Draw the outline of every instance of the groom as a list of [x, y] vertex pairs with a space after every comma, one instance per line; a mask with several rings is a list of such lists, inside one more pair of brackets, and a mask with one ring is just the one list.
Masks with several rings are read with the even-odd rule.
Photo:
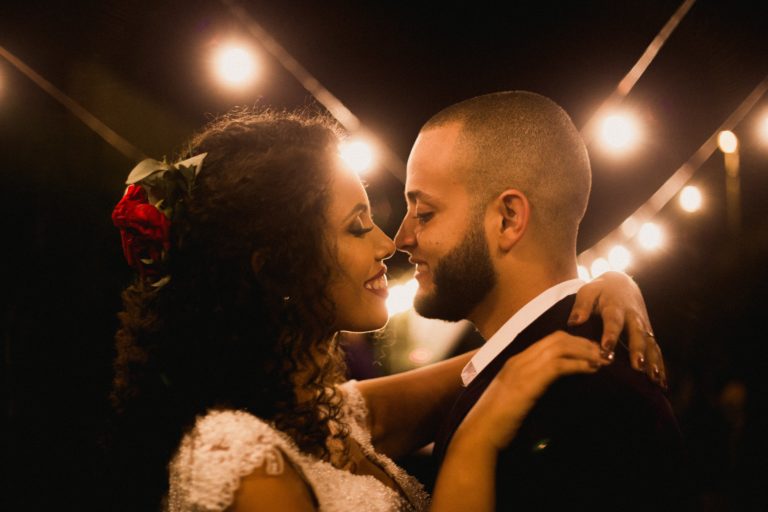
[[[448, 107], [431, 118], [421, 130], [408, 160], [406, 190], [408, 212], [395, 238], [398, 249], [409, 253], [419, 285], [414, 307], [422, 316], [452, 321], [468, 318], [487, 341], [464, 369], [461, 376], [464, 388], [442, 427], [435, 444], [435, 457], [439, 465], [455, 430], [507, 360], [551, 332], [563, 330], [598, 341], [603, 328], [596, 318], [574, 329], [567, 324], [575, 293], [583, 283], [577, 279], [576, 242], [578, 228], [586, 207], [591, 184], [591, 173], [586, 148], [568, 115], [551, 100], [533, 93], [515, 91], [484, 95]], [[553, 384], [531, 412], [510, 446], [499, 455], [496, 480], [496, 510], [554, 509], [667, 509], [677, 503], [684, 488], [681, 478], [681, 437], [669, 404], [658, 387], [630, 367], [626, 348], [618, 345], [614, 363], [594, 374], [566, 377]]]

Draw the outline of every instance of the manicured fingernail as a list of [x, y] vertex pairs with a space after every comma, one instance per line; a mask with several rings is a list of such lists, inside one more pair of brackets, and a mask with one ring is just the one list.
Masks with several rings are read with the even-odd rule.
[[659, 381], [660, 377], [660, 370], [658, 366], [654, 364], [652, 368], [653, 378], [654, 380]]
[[580, 318], [580, 315], [577, 313], [572, 313], [568, 320], [569, 325], [570, 324], [572, 324], [578, 322]]
[[643, 355], [642, 354], [637, 356], [637, 364], [638, 368], [641, 372], [645, 370], [645, 359]]
[[613, 361], [614, 359], [614, 351], [610, 350], [601, 349], [600, 354], [603, 358], [609, 361]]

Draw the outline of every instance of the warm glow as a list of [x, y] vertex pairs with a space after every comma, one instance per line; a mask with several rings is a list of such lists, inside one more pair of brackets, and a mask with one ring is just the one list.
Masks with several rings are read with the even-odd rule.
[[361, 175], [370, 169], [374, 160], [374, 153], [370, 144], [361, 140], [354, 140], [342, 143], [339, 149], [341, 157], [349, 168]]
[[685, 186], [682, 190], [679, 196], [680, 207], [687, 212], [696, 212], [701, 208], [702, 202], [702, 196], [700, 190], [695, 186]]
[[591, 266], [591, 273], [593, 278], [596, 278], [603, 274], [611, 269], [609, 262], [604, 258], [601, 257], [594, 260]]
[[429, 363], [433, 357], [433, 352], [429, 349], [425, 347], [419, 347], [414, 349], [409, 353], [408, 358], [410, 362], [418, 366], [420, 366]]
[[601, 122], [600, 139], [603, 145], [612, 152], [623, 152], [629, 150], [636, 144], [639, 139], [640, 134], [636, 120], [632, 117], [626, 114], [615, 114], [607, 117]]
[[217, 50], [214, 61], [215, 68], [218, 78], [228, 86], [239, 87], [244, 87], [255, 81], [257, 69], [256, 60], [252, 52], [241, 46], [224, 46]]
[[768, 114], [765, 114], [759, 122], [758, 129], [759, 135], [763, 142], [768, 143]]
[[623, 271], [631, 264], [631, 259], [632, 259], [630, 251], [623, 246], [617, 245], [610, 250], [608, 258], [609, 263], [612, 270]]
[[724, 153], [735, 153], [738, 148], [738, 140], [736, 136], [732, 131], [727, 130], [725, 131], [721, 131], [718, 136], [718, 143], [720, 150]]
[[386, 306], [390, 316], [406, 311], [412, 308], [415, 295], [418, 289], [418, 281], [412, 279], [401, 285], [396, 285], [389, 287], [388, 292], [390, 292], [386, 301]]
[[642, 247], [648, 250], [656, 249], [661, 246], [662, 240], [663, 238], [661, 229], [655, 224], [647, 221], [641, 228], [638, 234], [638, 241]]
[[582, 265], [578, 265], [577, 270], [579, 279], [589, 282], [591, 278], [589, 271], [586, 267]]

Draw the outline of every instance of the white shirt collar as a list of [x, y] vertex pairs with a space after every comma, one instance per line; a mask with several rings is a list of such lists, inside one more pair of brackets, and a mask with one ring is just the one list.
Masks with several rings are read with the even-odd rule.
[[535, 320], [555, 304], [567, 296], [574, 294], [586, 283], [580, 279], [573, 279], [560, 283], [546, 290], [530, 301], [505, 322], [487, 341], [479, 350], [461, 372], [461, 376], [464, 387], [468, 386], [477, 375], [510, 344], [514, 341], [517, 336]]

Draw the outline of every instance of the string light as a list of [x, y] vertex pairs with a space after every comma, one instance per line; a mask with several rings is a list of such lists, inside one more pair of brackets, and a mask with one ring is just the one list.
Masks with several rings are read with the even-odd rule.
[[679, 197], [679, 202], [682, 209], [687, 212], [692, 213], [697, 211], [701, 208], [702, 202], [702, 196], [700, 190], [695, 186], [690, 185], [683, 188]]
[[636, 120], [626, 113], [609, 115], [601, 122], [600, 139], [604, 147], [614, 153], [624, 152], [632, 148], [637, 142], [639, 138], [639, 130]]
[[735, 153], [738, 148], [738, 140], [736, 136], [732, 131], [728, 130], [724, 130], [719, 133], [718, 138], [718, 145], [721, 151], [726, 154]]
[[610, 250], [608, 259], [611, 269], [618, 271], [623, 271], [627, 269], [631, 263], [632, 256], [629, 250], [625, 247], [621, 245], [616, 245]]
[[250, 84], [255, 80], [257, 73], [257, 65], [256, 60], [252, 52], [242, 46], [232, 45], [227, 45], [219, 48], [216, 52], [214, 58], [214, 65], [218, 78], [227, 86], [239, 88], [243, 88]]
[[612, 269], [609, 263], [605, 258], [599, 257], [592, 262], [591, 269], [591, 274], [593, 278], [596, 278], [608, 271]]
[[768, 114], [765, 114], [759, 122], [758, 132], [761, 139], [764, 143], [768, 143]]
[[370, 170], [374, 161], [374, 152], [370, 144], [362, 140], [353, 140], [345, 142], [340, 145], [340, 155], [348, 167], [359, 174], [363, 174]]
[[663, 238], [662, 232], [658, 225], [652, 222], [648, 222], [643, 224], [638, 233], [638, 240], [641, 246], [647, 250], [655, 250], [661, 246]]

